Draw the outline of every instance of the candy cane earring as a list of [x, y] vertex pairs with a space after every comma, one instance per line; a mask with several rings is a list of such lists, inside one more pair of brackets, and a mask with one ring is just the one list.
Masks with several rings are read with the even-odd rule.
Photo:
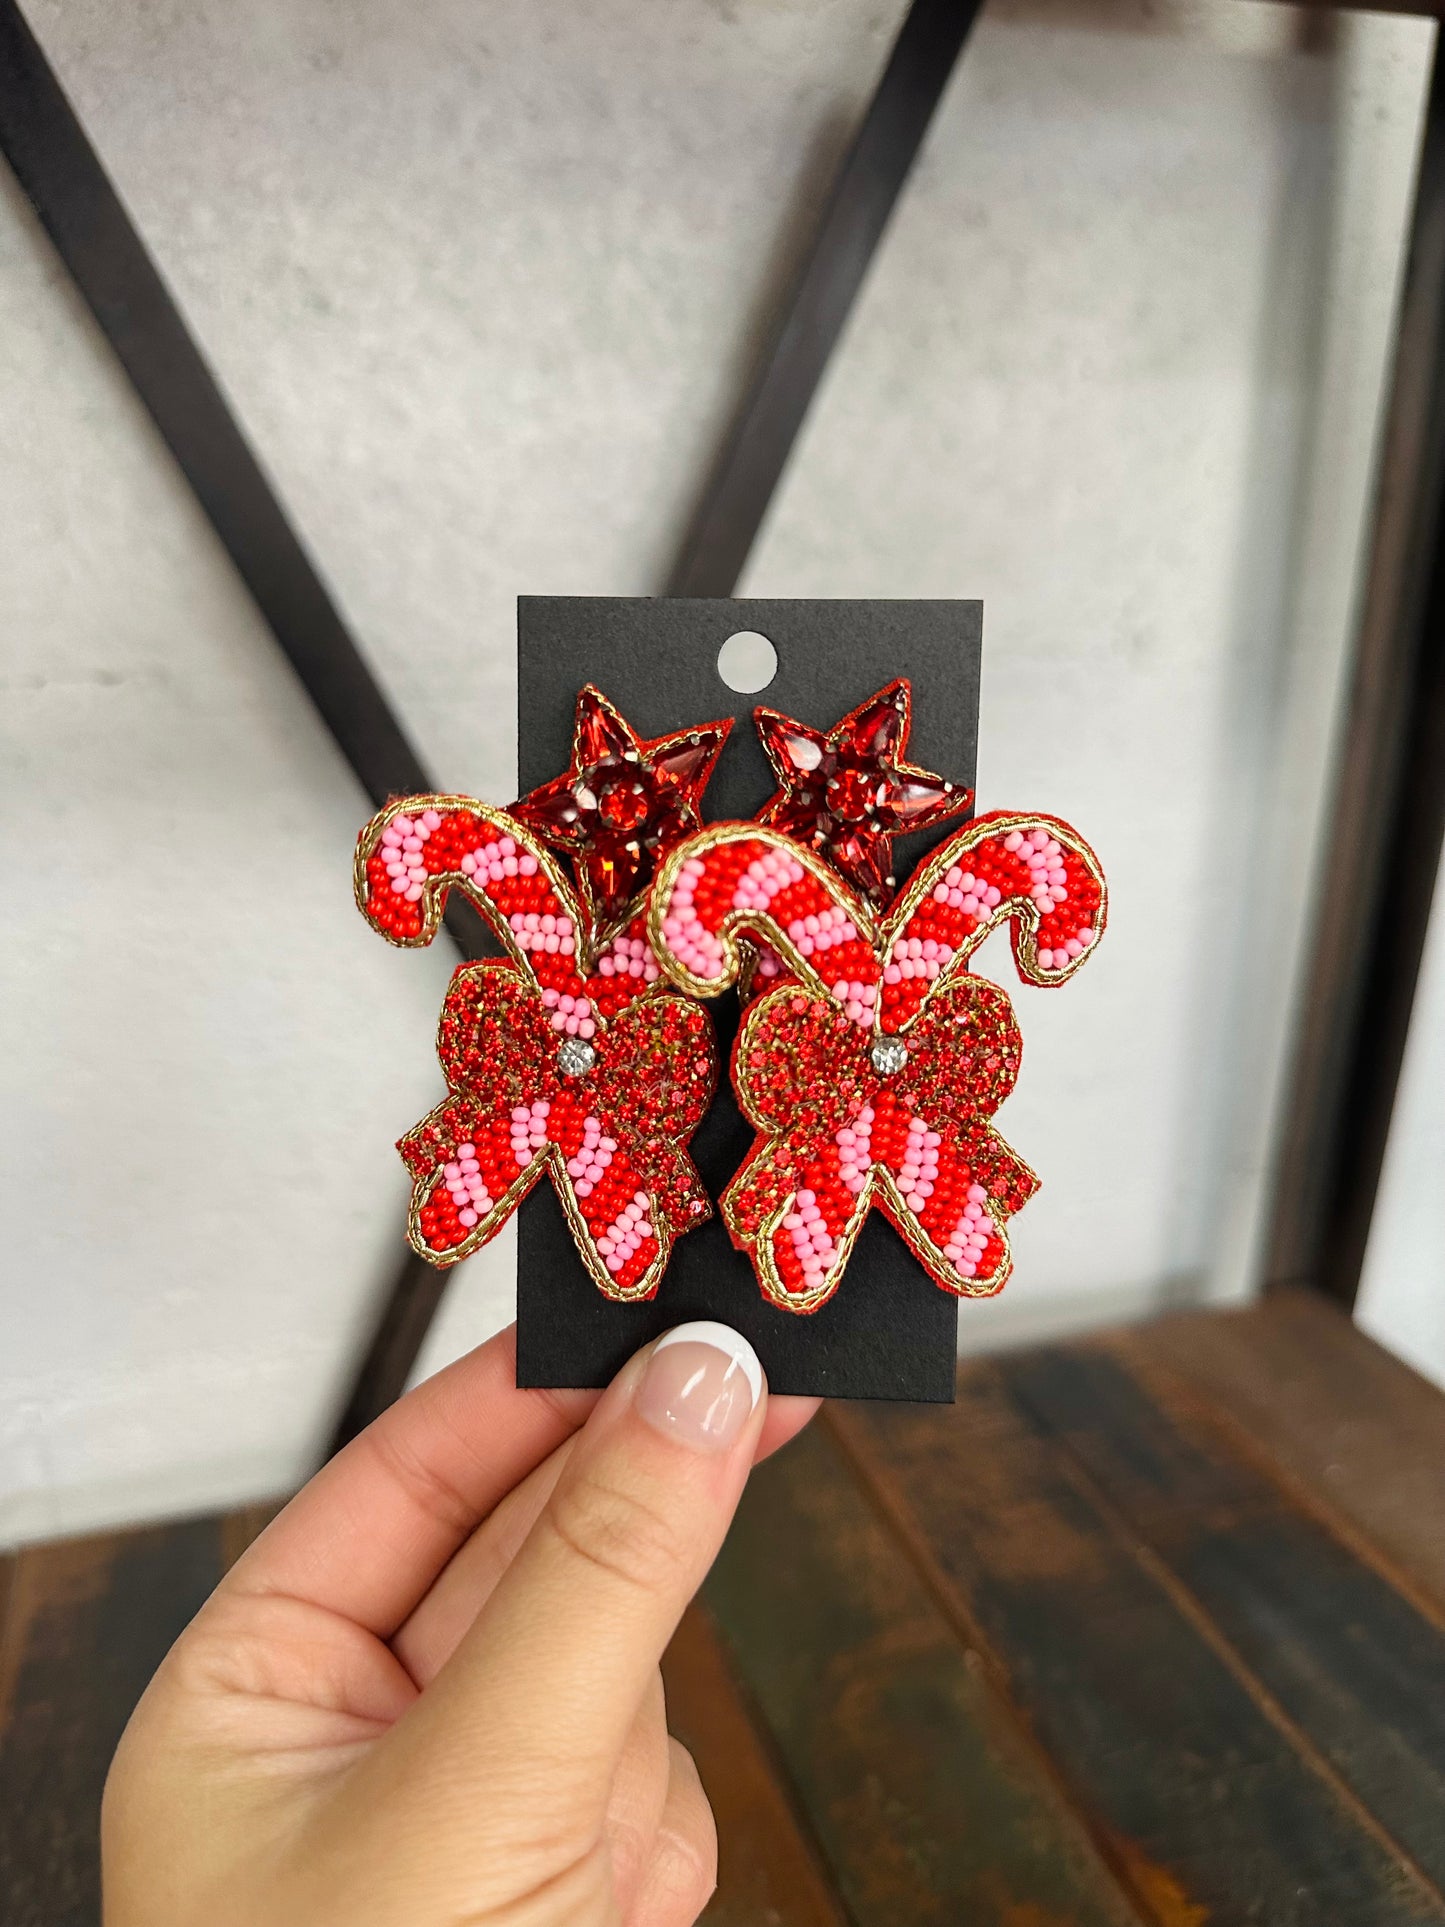
[[[418, 1254], [439, 1267], [457, 1263], [494, 1236], [545, 1171], [551, 1176], [585, 1265], [606, 1297], [634, 1302], [655, 1295], [675, 1239], [710, 1215], [708, 1196], [684, 1147], [710, 1103], [717, 1073], [709, 1015], [665, 982], [647, 944], [646, 907], [656, 863], [697, 824], [697, 803], [731, 724], [712, 724], [649, 742], [638, 739], [600, 692], [587, 688], [579, 698], [573, 764], [567, 775], [504, 812], [459, 795], [400, 798], [378, 813], [361, 833], [355, 861], [356, 901], [371, 925], [396, 945], [427, 945], [438, 931], [448, 892], [458, 889], [476, 905], [506, 954], [457, 968], [444, 1003], [437, 1042], [449, 1096], [398, 1143], [414, 1183], [407, 1237]], [[541, 822], [579, 865], [577, 890], [534, 823]]]
[[674, 982], [693, 996], [712, 996], [749, 974], [755, 990], [734, 1049], [732, 1076], [741, 1107], [757, 1132], [753, 1149], [721, 1200], [733, 1242], [750, 1256], [763, 1294], [785, 1310], [816, 1312], [835, 1292], [868, 1209], [881, 1209], [940, 1287], [963, 1296], [991, 1295], [1003, 1286], [1011, 1265], [1006, 1220], [1031, 1197], [1039, 1180], [991, 1125], [1018, 1074], [1023, 1042], [1006, 992], [969, 972], [969, 958], [993, 928], [1007, 923], [1020, 976], [1037, 986], [1062, 984], [1090, 956], [1107, 921], [1103, 872], [1088, 845], [1057, 818], [998, 814], [967, 824], [926, 859], [886, 913], [850, 886], [827, 856], [826, 822], [806, 845], [772, 827], [734, 823], [708, 827], [675, 850], [659, 873], [648, 918], [656, 955]]

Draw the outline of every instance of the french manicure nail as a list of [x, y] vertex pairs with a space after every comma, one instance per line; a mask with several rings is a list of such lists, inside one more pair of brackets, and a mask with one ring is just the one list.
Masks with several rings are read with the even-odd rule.
[[709, 1320], [681, 1325], [665, 1335], [653, 1349], [636, 1396], [636, 1409], [649, 1424], [692, 1450], [711, 1452], [726, 1450], [743, 1430], [761, 1395], [763, 1381], [760, 1363], [751, 1345], [730, 1327]]

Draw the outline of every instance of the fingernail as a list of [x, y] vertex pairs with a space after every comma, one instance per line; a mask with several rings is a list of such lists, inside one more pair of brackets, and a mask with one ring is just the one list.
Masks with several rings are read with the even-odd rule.
[[715, 1452], [726, 1449], [744, 1428], [762, 1393], [762, 1370], [753, 1348], [738, 1333], [720, 1323], [701, 1321], [681, 1325], [665, 1335], [654, 1347], [636, 1396], [636, 1410], [655, 1428], [693, 1450]]

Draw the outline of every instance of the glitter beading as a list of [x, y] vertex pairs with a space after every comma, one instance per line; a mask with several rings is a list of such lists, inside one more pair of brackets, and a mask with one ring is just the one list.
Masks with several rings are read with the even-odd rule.
[[891, 855], [892, 838], [966, 812], [974, 793], [904, 760], [911, 727], [911, 682], [899, 677], [854, 709], [825, 734], [764, 705], [754, 709], [756, 729], [781, 788], [758, 813], [756, 820], [819, 852], [856, 889], [878, 906], [886, 902], [895, 888]]
[[653, 876], [657, 861], [700, 824], [700, 799], [733, 724], [730, 718], [695, 726], [654, 739], [641, 739], [603, 693], [589, 683], [577, 694], [572, 759], [568, 771], [512, 805], [510, 814], [541, 840], [572, 855], [583, 904], [594, 927], [612, 929], [629, 921]]

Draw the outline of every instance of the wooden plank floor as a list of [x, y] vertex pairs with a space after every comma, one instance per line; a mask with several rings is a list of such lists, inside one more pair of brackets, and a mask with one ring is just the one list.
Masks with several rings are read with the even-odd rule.
[[[728, 1545], [665, 1663], [672, 1726], [693, 1749], [719, 1818], [723, 1864], [710, 1927], [1445, 1927], [1445, 1400], [1318, 1299], [1295, 1293], [1240, 1313], [1196, 1314], [968, 1365], [956, 1408], [838, 1406], [754, 1478]], [[106, 1761], [129, 1707], [166, 1644], [262, 1520], [260, 1512], [26, 1550], [0, 1566], [0, 1927], [96, 1927], [95, 1815]]]

